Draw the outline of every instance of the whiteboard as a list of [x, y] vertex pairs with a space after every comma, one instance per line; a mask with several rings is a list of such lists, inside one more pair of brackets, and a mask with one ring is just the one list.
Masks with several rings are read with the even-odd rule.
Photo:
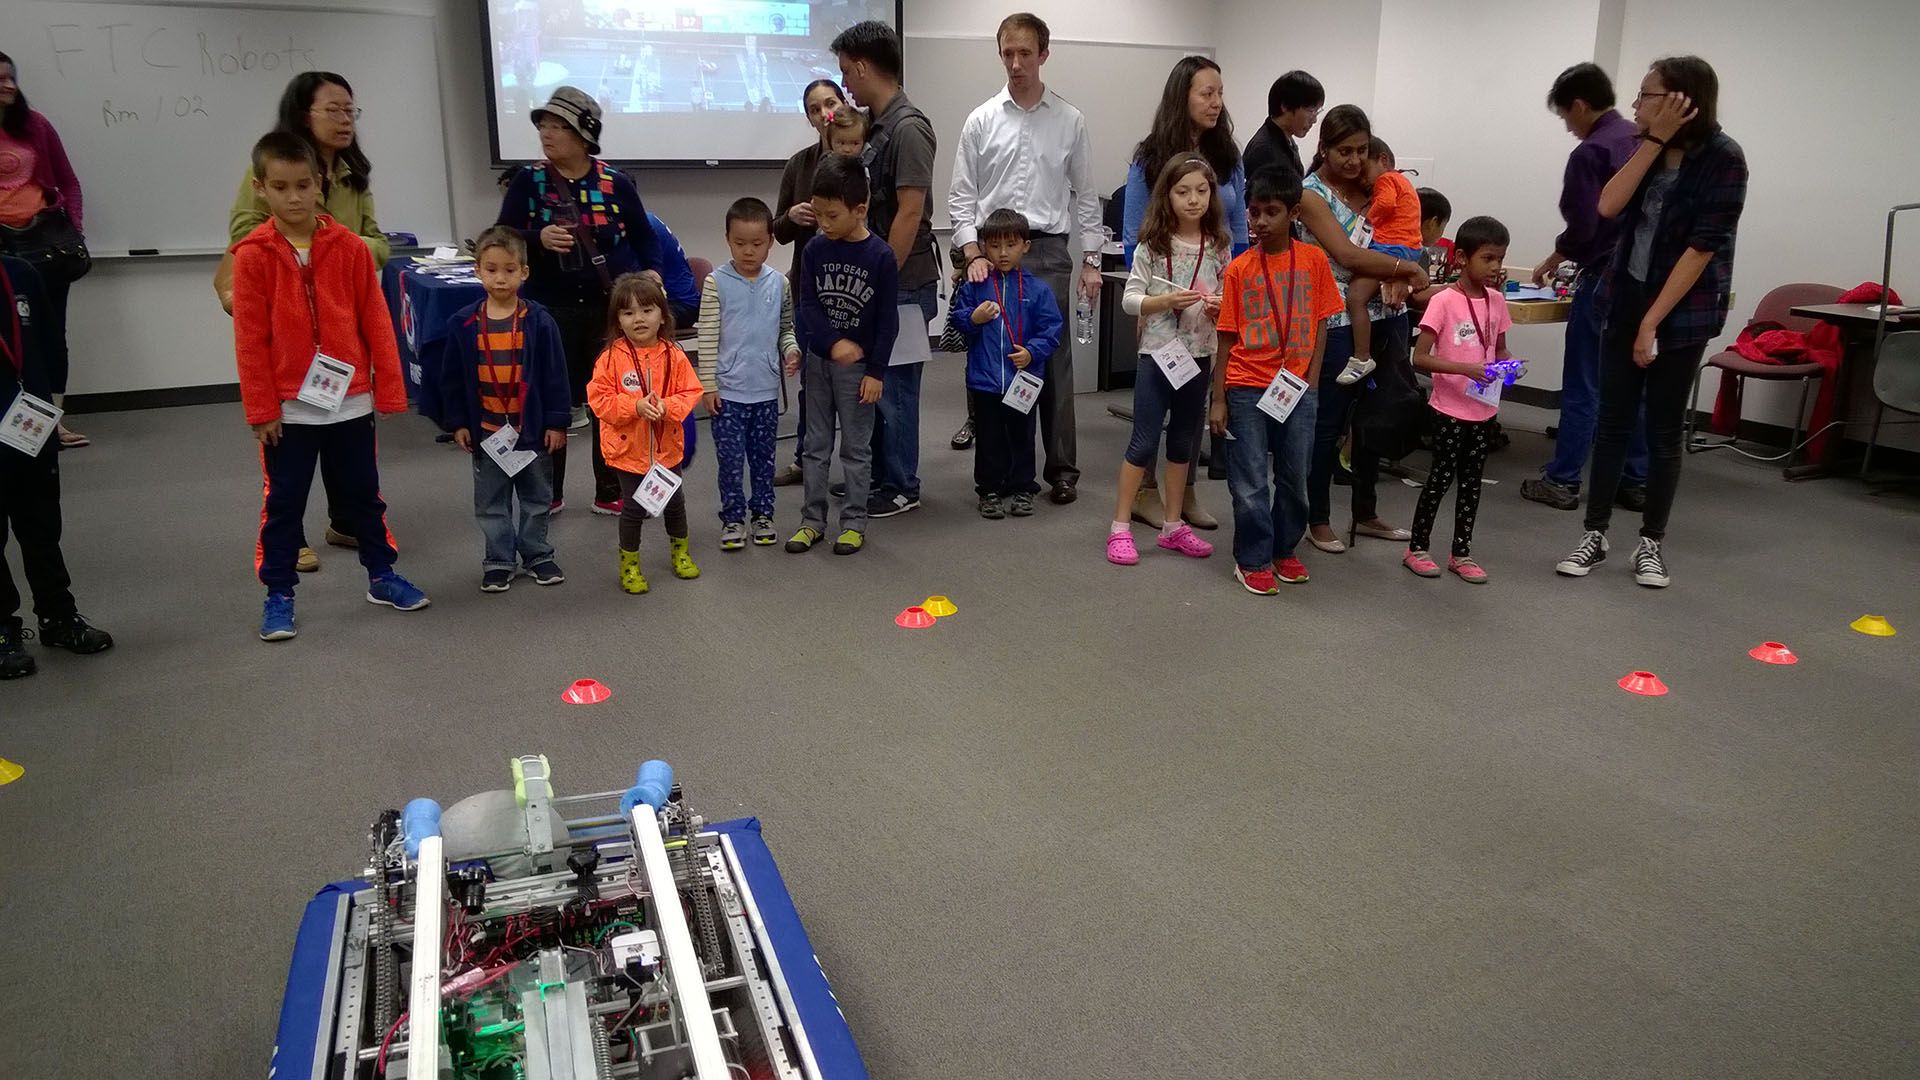
[[[1167, 75], [1179, 58], [1195, 53], [1211, 56], [1211, 48], [1073, 41], [1054, 38], [1041, 74], [1046, 85], [1081, 110], [1087, 122], [1092, 146], [1093, 187], [1104, 198], [1124, 183], [1134, 147], [1147, 133]], [[948, 227], [946, 199], [959, 133], [972, 110], [1005, 87], [1005, 73], [997, 57], [993, 36], [965, 37], [915, 36], [909, 31], [904, 40], [905, 87], [912, 102], [930, 117], [937, 136], [934, 227]]]
[[100, 4], [74, 0], [5, 0], [0, 5], [0, 49], [15, 59], [23, 93], [59, 132], [83, 189], [89, 248], [104, 256], [142, 249], [171, 254], [224, 249], [228, 217], [254, 141], [273, 127], [279, 98], [291, 76], [309, 68], [339, 72], [353, 85], [362, 116], [358, 136], [371, 161], [378, 222], [384, 230], [415, 232], [424, 243], [446, 242], [453, 234], [432, 18], [292, 9], [200, 8], [159, 4]]

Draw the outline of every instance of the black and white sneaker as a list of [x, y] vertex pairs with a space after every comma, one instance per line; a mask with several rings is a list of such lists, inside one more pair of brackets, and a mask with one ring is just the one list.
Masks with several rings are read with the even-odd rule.
[[1642, 537], [1634, 555], [1633, 562], [1634, 580], [1640, 585], [1652, 588], [1664, 588], [1670, 586], [1671, 580], [1665, 568], [1660, 542]]
[[871, 518], [887, 518], [905, 513], [920, 507], [919, 498], [897, 493], [892, 495], [877, 496], [869, 501], [867, 515]]
[[1592, 568], [1606, 560], [1609, 544], [1604, 532], [1589, 530], [1584, 535], [1579, 544], [1569, 556], [1555, 565], [1556, 572], [1564, 576], [1581, 577], [1587, 576]]

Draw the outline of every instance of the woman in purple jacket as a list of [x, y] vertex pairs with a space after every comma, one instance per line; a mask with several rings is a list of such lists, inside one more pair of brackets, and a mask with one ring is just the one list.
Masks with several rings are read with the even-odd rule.
[[[82, 190], [55, 129], [45, 116], [31, 109], [19, 85], [14, 60], [0, 52], [0, 226], [23, 228], [44, 211], [64, 212], [77, 232], [83, 229]], [[66, 344], [67, 306], [70, 282], [44, 273], [42, 278], [53, 329], [49, 376], [56, 401], [64, 396], [67, 387], [68, 359]], [[57, 430], [62, 447], [74, 448], [88, 445], [89, 439], [62, 426]]]

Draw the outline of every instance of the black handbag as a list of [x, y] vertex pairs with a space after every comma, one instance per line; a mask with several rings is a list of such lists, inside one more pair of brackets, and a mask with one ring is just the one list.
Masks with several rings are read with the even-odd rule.
[[1419, 448], [1429, 408], [1411, 367], [1404, 359], [1385, 358], [1363, 386], [1351, 417], [1356, 454], [1364, 451], [1390, 461], [1397, 461]]
[[51, 206], [37, 214], [25, 225], [18, 228], [0, 225], [0, 251], [28, 262], [45, 278], [71, 283], [85, 276], [91, 269], [91, 257], [84, 238], [63, 209]]

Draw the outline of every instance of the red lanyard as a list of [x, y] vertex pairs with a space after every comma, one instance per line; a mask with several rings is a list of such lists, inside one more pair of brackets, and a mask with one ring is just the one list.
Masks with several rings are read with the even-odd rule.
[[997, 275], [992, 282], [997, 305], [999, 306], [1001, 317], [1010, 335], [1009, 345], [1014, 349], [1021, 346], [1024, 317], [1024, 277], [1016, 277], [1016, 284], [1018, 304], [1023, 317], [1016, 322], [1004, 299], [1002, 285], [1005, 275]]
[[[491, 321], [483, 304], [481, 311], [482, 325], [481, 333], [482, 351], [489, 368], [489, 381], [495, 389], [495, 397], [505, 398], [500, 392], [502, 385], [499, 380], [500, 372], [491, 347], [492, 336]], [[519, 339], [522, 329], [522, 318], [523, 306], [516, 306], [516, 310], [509, 319], [509, 344]], [[513, 384], [513, 407], [502, 415], [518, 414], [524, 395], [524, 380], [515, 380]]]
[[296, 263], [300, 270], [309, 312], [313, 343], [316, 353], [320, 352], [321, 335], [317, 311], [317, 297], [314, 272], [311, 264], [312, 258], [312, 237], [310, 236], [305, 260], [300, 257], [300, 250], [288, 239], [289, 250], [293, 253]]
[[[1290, 242], [1288, 250], [1287, 273], [1288, 287], [1285, 291], [1287, 300], [1284, 319], [1277, 322], [1276, 327], [1283, 364], [1285, 359], [1285, 352], [1290, 342], [1292, 326], [1291, 315], [1294, 293], [1291, 287], [1295, 259], [1293, 247]], [[1262, 251], [1260, 256], [1262, 275], [1264, 279], [1270, 304], [1270, 312], [1277, 320], [1281, 320], [1281, 307], [1275, 294], [1272, 272], [1268, 266], [1266, 253]]]
[[1487, 312], [1487, 322], [1484, 327], [1474, 312], [1472, 301], [1465, 291], [1464, 287], [1460, 287], [1461, 294], [1465, 300], [1470, 321], [1474, 328], [1484, 354], [1490, 358], [1494, 350], [1494, 343], [1491, 339], [1490, 331], [1492, 327], [1491, 310], [1491, 296], [1485, 296], [1485, 301]]
[[[1204, 245], [1197, 255], [1192, 276], [1186, 291], [1194, 291], [1203, 264], [1205, 260], [1206, 250]], [[1173, 264], [1171, 242], [1166, 257], [1167, 272], [1166, 278], [1169, 282], [1173, 282]]]
[[0, 352], [4, 352], [5, 356], [20, 378], [24, 383], [24, 359], [22, 325], [18, 302], [9, 276], [0, 271], [0, 287], [4, 287], [6, 308], [11, 321], [10, 334], [6, 341], [0, 341]]

